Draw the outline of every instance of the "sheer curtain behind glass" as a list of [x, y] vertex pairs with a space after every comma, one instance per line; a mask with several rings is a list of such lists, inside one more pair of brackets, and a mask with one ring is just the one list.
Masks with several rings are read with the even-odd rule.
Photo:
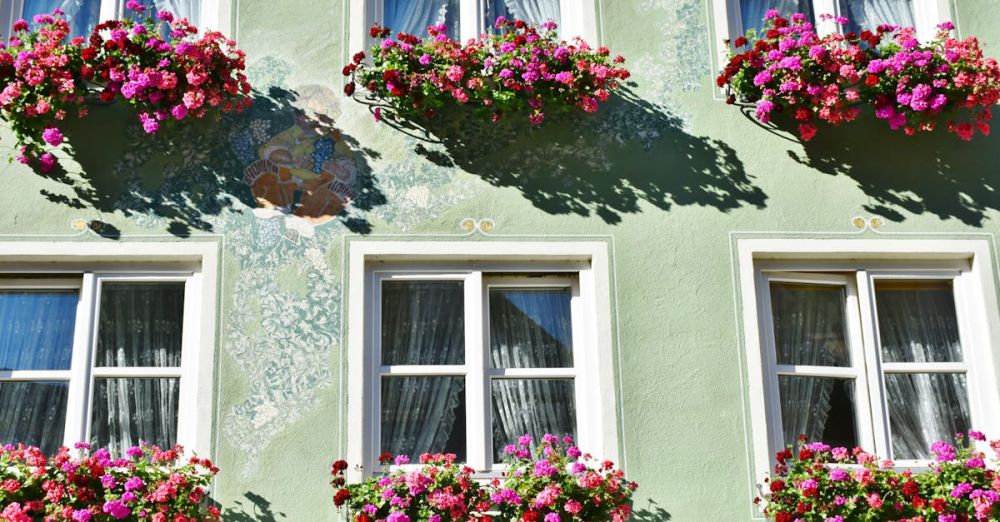
[[71, 30], [71, 36], [88, 36], [100, 19], [100, 8], [101, 0], [24, 0], [22, 12], [24, 18], [31, 20], [34, 15], [41, 14], [50, 14], [57, 8], [62, 10]]
[[[464, 283], [457, 281], [384, 281], [382, 287], [381, 349], [383, 365], [464, 365]], [[447, 452], [456, 453], [461, 460], [465, 458], [464, 376], [383, 376], [381, 384], [381, 450], [395, 455], [404, 454], [416, 459], [423, 453]]]
[[[835, 285], [807, 284], [772, 282], [770, 286], [776, 358], [779, 365], [794, 365], [840, 367], [850, 366], [846, 330], [844, 286]], [[800, 375], [779, 375], [778, 379], [784, 440], [788, 444], [804, 433], [810, 440], [824, 440], [831, 444], [838, 442], [848, 447], [856, 445], [854, 390], [854, 380]]]
[[169, 11], [174, 14], [176, 19], [187, 18], [194, 26], [200, 23], [201, 6], [202, 0], [138, 0], [146, 9], [140, 17], [134, 11], [126, 10], [126, 15], [133, 18], [142, 18], [148, 15], [152, 16], [159, 11]]
[[427, 37], [426, 27], [442, 23], [447, 24], [449, 36], [457, 40], [460, 34], [459, 19], [459, 8], [460, 0], [383, 0], [383, 24], [396, 33], [403, 32], [422, 37]]
[[490, 27], [494, 26], [496, 19], [501, 16], [507, 19], [520, 19], [533, 24], [538, 24], [548, 21], [553, 21], [561, 25], [560, 0], [487, 0], [485, 8], [485, 26]]
[[879, 25], [886, 24], [897, 25], [905, 27], [913, 27], [915, 23], [912, 8], [912, 0], [840, 0], [840, 7], [841, 15], [847, 17], [849, 22], [846, 28], [849, 31], [857, 33], [865, 29], [874, 31]]
[[[79, 298], [77, 291], [40, 290], [34, 291], [0, 291], [0, 370], [31, 371], [52, 371], [69, 370], [77, 305]], [[63, 442], [68, 386], [68, 382], [38, 381], [2, 381], [0, 385], [0, 445], [19, 442], [38, 446], [47, 452], [54, 452]]]
[[782, 15], [787, 17], [794, 13], [799, 12], [806, 14], [811, 21], [813, 19], [812, 6], [812, 0], [740, 0], [740, 16], [744, 33], [752, 28], [759, 33], [761, 29], [765, 25], [763, 21], [767, 11], [774, 9], [778, 10]]
[[[95, 367], [140, 368], [180, 368], [184, 303], [184, 283], [102, 282], [95, 361]], [[91, 436], [94, 443], [121, 451], [144, 440], [170, 446], [176, 441], [177, 408], [179, 378], [96, 378], [93, 404]]]
[[[962, 362], [963, 354], [958, 327], [953, 290], [949, 282], [901, 282], [883, 281], [876, 283], [876, 299], [883, 360], [888, 363], [925, 363]], [[955, 433], [967, 432], [970, 428], [966, 375], [962, 373], [886, 373], [885, 382], [894, 457], [898, 459], [926, 458], [929, 446], [937, 440], [951, 440]]]
[[[527, 289], [495, 288], [489, 291], [489, 313], [491, 362], [494, 368], [573, 368], [570, 288]], [[573, 379], [539, 378], [532, 379], [494, 378], [491, 384], [493, 423], [494, 459], [501, 461], [503, 446], [517, 441], [521, 435], [530, 434], [537, 440], [546, 433], [576, 436], [575, 392]]]

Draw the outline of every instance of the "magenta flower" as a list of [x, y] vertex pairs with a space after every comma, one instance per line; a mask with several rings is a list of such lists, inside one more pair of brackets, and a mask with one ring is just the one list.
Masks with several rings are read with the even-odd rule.
[[63, 135], [59, 129], [54, 127], [47, 127], [43, 132], [43, 140], [48, 144], [54, 147], [60, 146], [64, 139]]

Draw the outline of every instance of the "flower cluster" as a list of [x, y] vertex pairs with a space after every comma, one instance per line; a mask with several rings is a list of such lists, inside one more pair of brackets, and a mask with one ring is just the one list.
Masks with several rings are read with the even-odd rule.
[[130, 448], [124, 457], [115, 457], [106, 449], [91, 450], [89, 444], [77, 443], [75, 451], [62, 447], [57, 454], [48, 458], [37, 447], [8, 445], [0, 448], [0, 520], [11, 522], [31, 522], [37, 520], [83, 522], [107, 522], [117, 520], [147, 520], [155, 522], [198, 522], [219, 520], [220, 514], [218, 509], [205, 503], [206, 488], [218, 469], [207, 459], [192, 457], [185, 460], [180, 446], [167, 450], [147, 445]]
[[529, 435], [522, 436], [518, 443], [505, 448], [507, 471], [503, 479], [494, 482], [495, 493], [491, 496], [502, 518], [512, 520], [555, 522], [606, 521], [623, 522], [631, 517], [630, 498], [639, 485], [625, 479], [623, 471], [607, 460], [596, 464], [590, 455], [581, 452], [569, 437], [562, 439], [546, 434], [532, 453], [529, 448], [533, 441]]
[[[454, 522], [472, 520], [489, 520], [483, 513], [490, 508], [488, 493], [472, 476], [473, 469], [455, 464], [455, 454], [423, 454], [420, 459], [420, 467], [411, 471], [401, 470], [357, 484], [347, 485], [344, 474], [348, 464], [341, 459], [333, 464], [331, 482], [336, 490], [334, 502], [337, 507], [347, 507], [351, 513], [355, 522], [385, 521], [390, 522]], [[399, 456], [394, 460], [398, 464], [406, 464], [410, 460], [405, 456]], [[387, 464], [393, 459], [385, 453], [380, 460], [383, 464]]]
[[[904, 522], [946, 522], [999, 520], [1000, 516], [1000, 475], [986, 466], [986, 455], [976, 449], [976, 445], [985, 445], [985, 435], [974, 431], [965, 437], [959, 433], [954, 443], [936, 442], [930, 448], [935, 457], [926, 471], [919, 473], [895, 468], [892, 461], [878, 459], [860, 449], [834, 448], [822, 443], [801, 441], [796, 455], [790, 448], [778, 453], [774, 475], [764, 481], [767, 492], [762, 500], [764, 515], [776, 522], [840, 522], [860, 520], [888, 520]], [[1000, 440], [989, 443], [1000, 460]]]
[[[627, 521], [631, 515], [630, 499], [638, 484], [626, 480], [622, 471], [609, 461], [598, 463], [575, 447], [571, 438], [560, 439], [547, 433], [532, 452], [532, 438], [526, 434], [516, 444], [505, 447], [506, 470], [502, 478], [495, 478], [487, 485], [481, 485], [472, 478], [473, 469], [454, 464], [455, 455], [423, 455], [418, 469], [400, 468], [390, 474], [374, 477], [358, 484], [347, 484], [344, 474], [348, 464], [341, 459], [332, 465], [335, 506], [348, 508], [355, 522], [447, 522], [463, 520], [492, 520], [485, 513], [492, 510], [498, 513], [497, 519], [536, 522]], [[398, 456], [394, 460], [397, 465], [409, 463], [407, 456]], [[394, 461], [388, 453], [379, 458], [383, 465]]]
[[[950, 22], [942, 23], [934, 40], [923, 44], [916, 38], [914, 29], [885, 25], [859, 33], [834, 33], [820, 38], [804, 14], [796, 13], [786, 19], [773, 9], [766, 14], [766, 26], [760, 35], [751, 32], [732, 41], [735, 50], [716, 83], [731, 90], [729, 104], [739, 100], [756, 104], [756, 117], [767, 123], [775, 111], [785, 112], [796, 120], [800, 137], [808, 141], [817, 133], [817, 121], [835, 125], [856, 119], [864, 106], [872, 107], [876, 117], [886, 121], [892, 130], [901, 129], [908, 134], [933, 130], [942, 119], [948, 130], [969, 141], [977, 130], [988, 135], [992, 107], [1000, 98], [1000, 70], [995, 59], [985, 58], [977, 40], [972, 37], [961, 40], [949, 36], [953, 26]], [[848, 20], [838, 16], [835, 21], [843, 26]]]
[[[606, 46], [595, 49], [579, 38], [569, 42], [557, 40], [556, 23], [548, 22], [534, 26], [519, 20], [508, 20], [501, 17], [495, 23], [496, 33], [481, 35], [463, 45], [449, 38], [444, 25], [429, 26], [426, 39], [400, 32], [393, 38], [389, 28], [373, 26], [369, 34], [380, 41], [371, 51], [372, 64], [367, 64], [364, 52], [357, 53], [342, 72], [352, 80], [345, 87], [345, 94], [353, 95], [356, 82], [366, 88], [372, 96], [385, 102], [396, 116], [409, 117], [421, 116], [431, 118], [445, 106], [466, 106], [474, 108], [485, 117], [495, 122], [507, 116], [526, 117], [533, 124], [540, 124], [547, 114], [581, 110], [593, 113], [630, 75], [621, 56], [611, 57]], [[380, 107], [375, 113], [376, 121], [382, 117]]]
[[[244, 73], [244, 55], [233, 41], [216, 32], [207, 32], [199, 37], [197, 29], [186, 18], [177, 19], [167, 10], [137, 21], [132, 18], [107, 21], [98, 25], [89, 37], [68, 39], [69, 27], [60, 10], [50, 14], [35, 16], [36, 30], [24, 20], [17, 20], [8, 47], [0, 43], [0, 80], [4, 85], [0, 98], [0, 117], [10, 123], [17, 137], [21, 153], [18, 159], [26, 164], [37, 158], [43, 170], [50, 170], [56, 161], [45, 147], [58, 147], [65, 139], [58, 125], [68, 116], [85, 117], [88, 85], [101, 85], [100, 101], [123, 100], [137, 110], [139, 120], [147, 134], [157, 132], [162, 124], [187, 118], [203, 118], [211, 107], [225, 112], [243, 110], [249, 106], [250, 86]], [[126, 6], [142, 16], [145, 9], [137, 0], [130, 0]]]

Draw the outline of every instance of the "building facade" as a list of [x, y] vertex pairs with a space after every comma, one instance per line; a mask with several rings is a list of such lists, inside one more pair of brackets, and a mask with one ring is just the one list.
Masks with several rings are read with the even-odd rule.
[[[584, 449], [618, 462], [639, 486], [634, 506], [637, 520], [749, 520], [760, 517], [753, 502], [772, 455], [799, 432], [906, 460], [920, 459], [935, 437], [974, 428], [1000, 436], [997, 221], [1000, 217], [1000, 141], [992, 135], [965, 142], [941, 131], [906, 137], [868, 115], [802, 143], [787, 129], [765, 127], [726, 100], [713, 81], [725, 51], [721, 39], [751, 26], [768, 7], [847, 14], [861, 27], [881, 21], [908, 23], [926, 38], [938, 21], [952, 20], [960, 37], [976, 35], [991, 55], [1000, 55], [1000, 14], [991, 0], [844, 1], [620, 0], [384, 2], [376, 0], [206, 0], [161, 3], [230, 34], [245, 52], [255, 105], [247, 112], [147, 137], [124, 106], [95, 104], [88, 119], [68, 124], [60, 169], [46, 175], [14, 163], [2, 169], [7, 188], [0, 193], [0, 292], [8, 349], [0, 349], [0, 434], [49, 447], [84, 439], [121, 448], [140, 438], [183, 445], [211, 458], [222, 468], [211, 493], [229, 520], [334, 520], [328, 466], [336, 457], [371, 467], [380, 452], [452, 451], [484, 473], [494, 468], [498, 449], [518, 433], [552, 431], [573, 434]], [[634, 83], [595, 114], [576, 115], [534, 127], [445, 118], [428, 131], [376, 121], [363, 96], [345, 97], [341, 69], [366, 43], [366, 29], [373, 21], [418, 26], [445, 16], [460, 37], [476, 35], [489, 16], [559, 18], [564, 35], [581, 35], [626, 57]], [[2, 24], [54, 2], [5, 0]], [[112, 17], [122, 7], [108, 0], [83, 2], [77, 16]]]

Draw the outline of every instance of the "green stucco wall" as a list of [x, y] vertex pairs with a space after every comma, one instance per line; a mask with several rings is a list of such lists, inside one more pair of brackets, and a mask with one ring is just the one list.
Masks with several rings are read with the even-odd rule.
[[[342, 97], [346, 6], [343, 0], [240, 0], [234, 3], [234, 32], [245, 51], [258, 100], [249, 114], [146, 137], [120, 106], [94, 107], [92, 117], [68, 130], [70, 149], [62, 155], [66, 171], [44, 176], [15, 164], [3, 168], [1, 235], [8, 241], [44, 236], [68, 241], [209, 240], [220, 242], [223, 255], [215, 397], [214, 457], [223, 470], [212, 492], [230, 520], [334, 520], [327, 465], [345, 450], [344, 345], [345, 244], [370, 238], [488, 240], [593, 238], [611, 244], [622, 413], [621, 436], [627, 474], [641, 484], [636, 505], [640, 520], [711, 521], [749, 520], [753, 512], [745, 375], [732, 262], [734, 237], [993, 237], [1000, 218], [1000, 137], [986, 137], [967, 144], [944, 132], [914, 137], [889, 132], [880, 122], [864, 121], [839, 129], [822, 128], [818, 138], [805, 146], [784, 133], [769, 132], [714, 96], [713, 33], [707, 0], [600, 0], [599, 18], [604, 44], [627, 57], [636, 83], [630, 94], [591, 115], [534, 129], [457, 124], [438, 129], [441, 143], [429, 143], [375, 122], [366, 107]], [[331, 155], [346, 170], [355, 202], [333, 220], [316, 226], [300, 218], [257, 208], [243, 174], [258, 157], [258, 148], [293, 125], [296, 107], [323, 117], [341, 134]], [[1000, 55], [1000, 14], [991, 0], [956, 0], [957, 23], [962, 36], [978, 35], [992, 55]], [[459, 227], [463, 218], [491, 219], [497, 224], [491, 234], [467, 233]], [[78, 219], [106, 222], [99, 234], [74, 232], [70, 224]], [[879, 232], [857, 230], [850, 221], [857, 216], [885, 220]], [[0, 142], [8, 151], [13, 139], [6, 134]]]

